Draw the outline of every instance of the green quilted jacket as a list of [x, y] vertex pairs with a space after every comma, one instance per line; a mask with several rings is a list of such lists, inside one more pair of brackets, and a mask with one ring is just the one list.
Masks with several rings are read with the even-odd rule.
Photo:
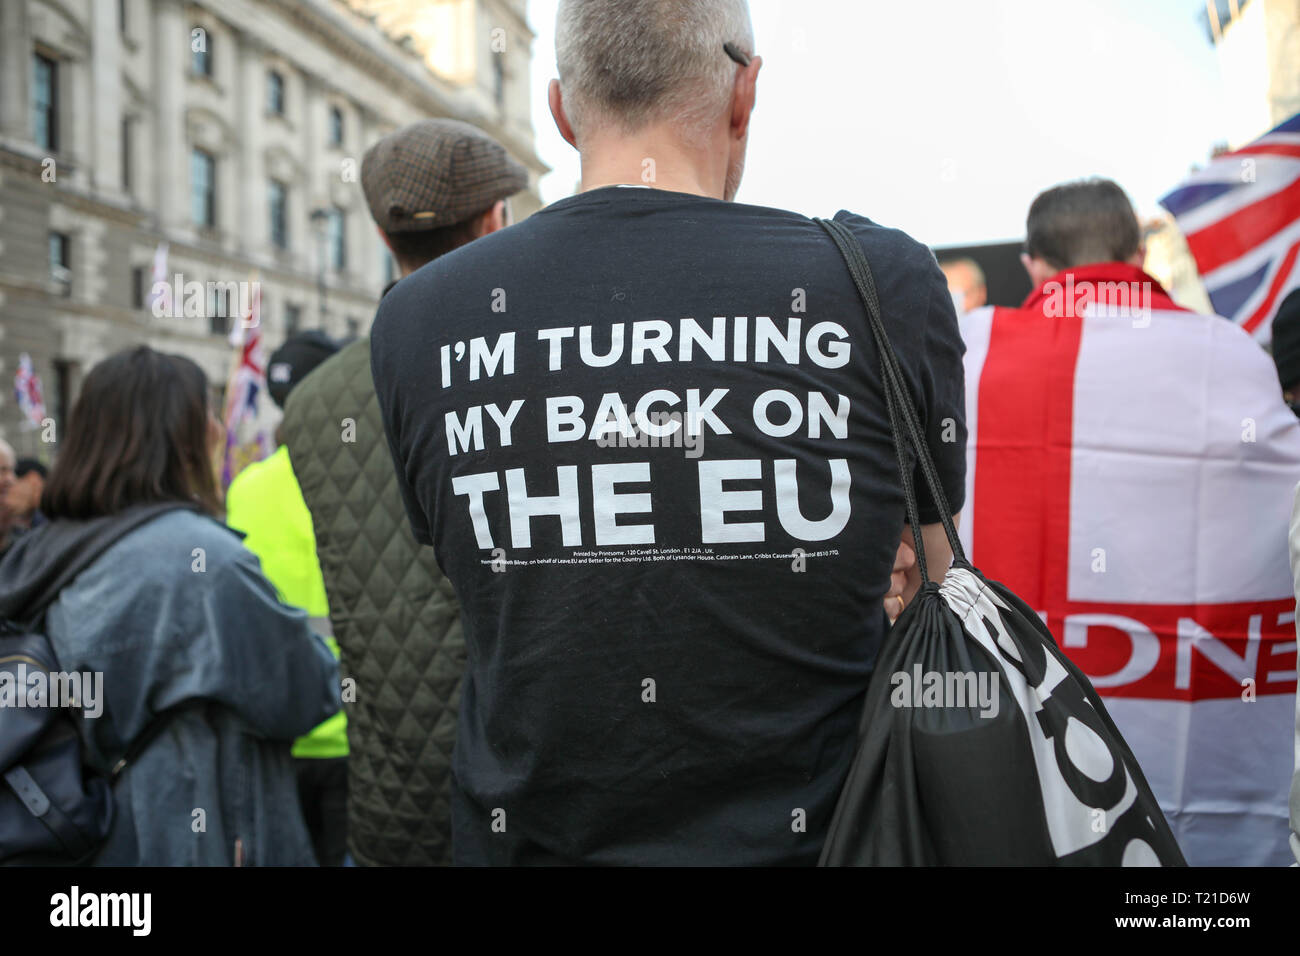
[[[410, 530], [397, 486], [371, 376], [369, 339], [355, 342], [321, 365], [294, 388], [286, 405], [281, 433], [312, 518], [333, 628], [340, 649], [350, 757], [348, 775], [348, 848], [360, 865], [434, 865], [451, 863], [449, 790], [450, 769], [465, 652], [459, 609], [452, 587], [436, 564], [432, 549], [418, 546]], [[351, 696], [346, 678], [356, 681]]]

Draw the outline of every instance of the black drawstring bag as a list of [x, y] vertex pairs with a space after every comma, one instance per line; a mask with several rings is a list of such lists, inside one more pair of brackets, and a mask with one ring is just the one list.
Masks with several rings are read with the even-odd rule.
[[920, 528], [909, 460], [916, 456], [956, 559], [941, 586], [929, 578], [921, 535], [915, 534], [917, 562], [923, 585], [885, 640], [866, 696], [856, 753], [831, 822], [819, 865], [1187, 865], [1137, 762], [1086, 676], [1063, 654], [1038, 615], [1003, 585], [988, 580], [966, 560], [911, 398], [885, 330], [869, 265], [855, 235], [841, 223], [817, 219], [843, 254], [863, 303], [877, 345], [910, 526]]

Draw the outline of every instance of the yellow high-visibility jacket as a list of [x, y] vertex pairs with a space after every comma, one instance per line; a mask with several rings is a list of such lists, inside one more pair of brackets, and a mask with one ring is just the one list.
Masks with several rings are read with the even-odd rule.
[[[317, 552], [312, 520], [291, 465], [287, 447], [282, 444], [271, 456], [242, 470], [226, 492], [227, 525], [245, 535], [244, 545], [258, 557], [264, 575], [279, 592], [283, 602], [305, 609], [314, 630], [325, 638], [336, 658], [340, 655], [329, 624], [329, 610]], [[294, 757], [319, 758], [343, 757], [348, 755], [345, 713], [341, 710], [295, 742], [292, 751]]]

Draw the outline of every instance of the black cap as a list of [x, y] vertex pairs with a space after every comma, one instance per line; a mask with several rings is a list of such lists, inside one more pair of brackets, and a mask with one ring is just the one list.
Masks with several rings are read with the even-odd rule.
[[22, 458], [17, 460], [14, 467], [14, 473], [17, 478], [21, 478], [31, 472], [35, 472], [43, 479], [48, 478], [48, 471], [45, 465], [38, 460], [33, 458]]
[[292, 389], [309, 373], [339, 350], [340, 344], [318, 330], [309, 330], [293, 335], [271, 354], [267, 368], [267, 382], [270, 396], [281, 409]]
[[1291, 390], [1300, 384], [1300, 288], [1289, 293], [1283, 300], [1272, 322], [1272, 352], [1281, 385], [1284, 390]]

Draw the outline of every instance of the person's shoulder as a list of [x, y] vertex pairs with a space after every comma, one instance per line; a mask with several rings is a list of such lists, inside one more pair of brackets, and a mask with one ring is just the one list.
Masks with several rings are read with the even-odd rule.
[[1239, 324], [1229, 319], [1210, 312], [1204, 312], [1181, 306], [1164, 297], [1163, 290], [1157, 286], [1156, 293], [1149, 296], [1153, 303], [1144, 307], [1149, 320], [1136, 319], [1132, 325], [1137, 331], [1147, 332], [1153, 324], [1157, 334], [1155, 338], [1172, 348], [1183, 347], [1198, 350], [1208, 349], [1214, 358], [1227, 362], [1261, 363], [1272, 368], [1272, 359], [1257, 340]]
[[286, 462], [281, 452], [282, 446], [266, 458], [249, 464], [234, 477], [227, 491], [227, 501], [241, 498], [246, 495], [257, 494], [278, 480]]
[[1186, 321], [1189, 316], [1206, 331], [1197, 334], [1207, 340], [1209, 354], [1219, 362], [1233, 365], [1252, 374], [1260, 375], [1271, 389], [1275, 386], [1280, 396], [1281, 388], [1277, 381], [1276, 366], [1271, 356], [1252, 335], [1236, 322], [1218, 315], [1196, 312], [1174, 313], [1175, 318]]
[[909, 267], [928, 272], [939, 272], [936, 257], [930, 248], [900, 229], [879, 224], [865, 216], [842, 209], [832, 219], [849, 227], [862, 243], [869, 262], [873, 264], [878, 260], [889, 263], [892, 268]]
[[504, 257], [512, 256], [518, 247], [531, 241], [538, 224], [533, 216], [521, 222], [479, 237], [435, 258], [399, 281], [381, 301], [380, 312], [395, 304], [404, 304], [413, 299], [418, 301], [438, 291], [463, 282], [476, 282], [479, 268], [497, 268]]
[[355, 380], [361, 373], [365, 375], [364, 390], [370, 391], [370, 338], [362, 337], [345, 346], [312, 371], [293, 388], [285, 402], [282, 428], [286, 434], [296, 429], [299, 422], [314, 416], [323, 409], [332, 408], [344, 397], [353, 394]]
[[[186, 508], [179, 508], [160, 515], [128, 533], [106, 556], [110, 556], [113, 549], [137, 556], [119, 555], [111, 561], [116, 565], [138, 566], [145, 564], [179, 567], [187, 574], [192, 571], [190, 558], [202, 558], [203, 565], [208, 568], [239, 559], [246, 550], [238, 534], [211, 516]], [[179, 561], [177, 555], [188, 556], [185, 561]]]
[[364, 336], [345, 346], [314, 369], [299, 383], [292, 390], [285, 403], [285, 417], [289, 417], [295, 409], [334, 394], [338, 389], [341, 382], [350, 376], [358, 365], [364, 365], [368, 370], [370, 345], [369, 338]]

